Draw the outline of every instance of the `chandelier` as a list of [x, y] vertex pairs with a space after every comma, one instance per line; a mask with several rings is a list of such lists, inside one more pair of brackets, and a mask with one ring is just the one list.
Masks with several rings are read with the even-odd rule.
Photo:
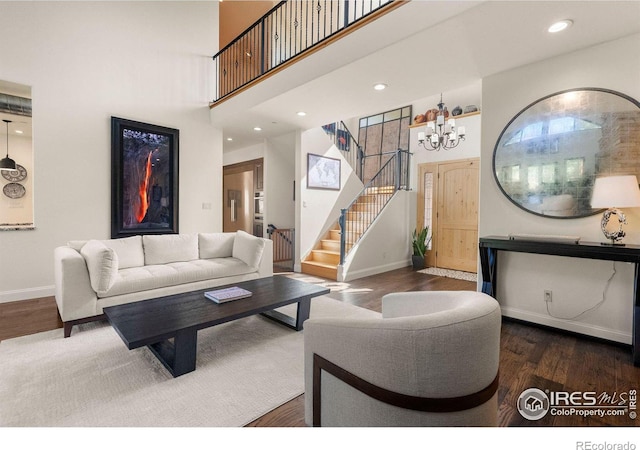
[[440, 149], [449, 150], [457, 147], [459, 143], [465, 139], [465, 129], [463, 126], [456, 128], [455, 119], [447, 119], [444, 115], [448, 115], [447, 110], [442, 100], [442, 93], [441, 99], [438, 105], [438, 111], [436, 115], [435, 121], [428, 121], [426, 127], [426, 132], [418, 132], [418, 143], [429, 151], [439, 151]]

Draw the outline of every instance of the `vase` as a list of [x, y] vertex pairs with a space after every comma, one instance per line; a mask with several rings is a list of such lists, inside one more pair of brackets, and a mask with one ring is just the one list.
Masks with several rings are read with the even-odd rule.
[[425, 268], [425, 260], [424, 256], [412, 255], [412, 260], [413, 270], [420, 270]]

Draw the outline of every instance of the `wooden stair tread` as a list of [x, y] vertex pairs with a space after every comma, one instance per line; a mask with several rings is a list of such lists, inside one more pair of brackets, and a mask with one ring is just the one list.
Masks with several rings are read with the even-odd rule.
[[330, 264], [312, 260], [307, 260], [302, 263], [303, 264], [307, 264], [311, 265], [316, 266], [327, 268], [337, 269], [337, 266], [335, 265]]
[[319, 253], [335, 255], [339, 255], [339, 251], [337, 252], [333, 250], [321, 249], [313, 249], [312, 252]]

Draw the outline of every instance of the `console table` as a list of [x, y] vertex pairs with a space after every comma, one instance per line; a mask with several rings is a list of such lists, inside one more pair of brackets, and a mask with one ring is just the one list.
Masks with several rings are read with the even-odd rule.
[[505, 251], [551, 255], [612, 261], [631, 262], [635, 264], [634, 274], [632, 340], [632, 357], [634, 366], [640, 366], [640, 288], [639, 284], [640, 254], [640, 246], [636, 245], [615, 246], [605, 245], [595, 242], [565, 243], [518, 239], [513, 239], [503, 236], [488, 236], [479, 239], [479, 250], [483, 282], [482, 291], [494, 297], [496, 296], [498, 251]]

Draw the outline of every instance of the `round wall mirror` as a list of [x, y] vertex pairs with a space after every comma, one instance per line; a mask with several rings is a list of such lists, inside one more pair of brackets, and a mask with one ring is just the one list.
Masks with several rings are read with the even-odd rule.
[[498, 138], [493, 155], [493, 170], [498, 186], [511, 202], [529, 212], [541, 216], [557, 218], [577, 218], [595, 214], [602, 210], [592, 208], [590, 203], [595, 177], [614, 175], [636, 175], [640, 180], [640, 103], [629, 96], [614, 91], [596, 88], [582, 88], [559, 92], [540, 99], [520, 111], [506, 126]]

